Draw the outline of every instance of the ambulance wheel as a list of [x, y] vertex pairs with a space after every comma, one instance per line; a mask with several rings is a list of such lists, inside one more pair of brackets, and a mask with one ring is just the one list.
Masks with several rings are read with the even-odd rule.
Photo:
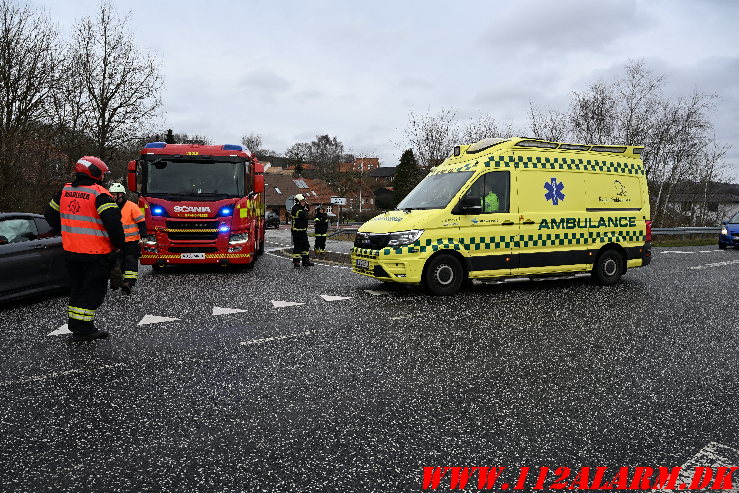
[[617, 250], [610, 249], [602, 252], [598, 257], [593, 267], [592, 275], [597, 284], [604, 285], [612, 285], [618, 282], [623, 273], [624, 258]]
[[457, 258], [451, 255], [441, 254], [431, 259], [426, 266], [423, 276], [423, 285], [433, 294], [439, 296], [446, 296], [455, 294], [459, 291], [464, 281], [464, 271], [460, 262]]

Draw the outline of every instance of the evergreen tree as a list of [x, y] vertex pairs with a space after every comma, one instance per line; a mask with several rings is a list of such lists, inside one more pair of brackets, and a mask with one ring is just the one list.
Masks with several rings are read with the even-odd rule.
[[399, 165], [396, 170], [395, 178], [393, 183], [394, 189], [394, 200], [396, 204], [403, 200], [406, 196], [421, 180], [421, 174], [413, 150], [409, 149], [402, 154]]

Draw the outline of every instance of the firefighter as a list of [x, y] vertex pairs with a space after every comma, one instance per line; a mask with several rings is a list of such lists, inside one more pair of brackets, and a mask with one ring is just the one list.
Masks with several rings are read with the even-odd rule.
[[[109, 189], [121, 211], [122, 221], [125, 240], [125, 246], [121, 251], [118, 261], [119, 269], [112, 270], [112, 276], [122, 276], [122, 280], [118, 283], [126, 295], [130, 293], [137, 281], [140, 252], [140, 239], [147, 234], [145, 218], [140, 209], [135, 203], [126, 199], [124, 186], [119, 183], [113, 183]], [[111, 288], [115, 289], [113, 284], [121, 278], [115, 279], [111, 276]]]
[[303, 267], [315, 265], [309, 260], [309, 251], [310, 247], [307, 233], [308, 221], [308, 212], [309, 208], [305, 197], [301, 194], [295, 194], [295, 200], [296, 202], [291, 211], [292, 223], [291, 231], [293, 244], [293, 252], [292, 256], [294, 267], [299, 268], [301, 264], [301, 257]]
[[56, 197], [51, 200], [44, 214], [52, 229], [61, 233], [63, 247], [71, 286], [68, 310], [68, 328], [72, 333], [72, 341], [85, 341], [108, 337], [108, 332], [97, 328], [94, 323], [97, 308], [102, 305], [106, 292], [113, 253], [124, 248], [124, 236], [120, 211], [111, 195], [102, 185], [105, 174], [109, 171], [108, 167], [99, 157], [83, 156], [74, 164], [75, 178], [71, 183], [67, 183]]
[[315, 253], [319, 255], [325, 255], [326, 250], [325, 250], [327, 234], [329, 223], [328, 216], [323, 206], [319, 205], [316, 210], [314, 221], [315, 223], [315, 246], [314, 244]]

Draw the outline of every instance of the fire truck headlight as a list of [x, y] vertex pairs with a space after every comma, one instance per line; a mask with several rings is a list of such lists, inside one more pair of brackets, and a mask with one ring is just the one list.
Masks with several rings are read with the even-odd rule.
[[232, 234], [230, 237], [229, 244], [232, 245], [242, 245], [248, 242], [249, 240], [249, 234], [245, 232], [246, 233]]

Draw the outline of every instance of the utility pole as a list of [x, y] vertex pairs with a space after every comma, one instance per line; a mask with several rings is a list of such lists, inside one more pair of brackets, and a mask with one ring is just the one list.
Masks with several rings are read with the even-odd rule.
[[362, 190], [363, 182], [362, 178], [363, 178], [364, 157], [363, 156], [359, 159], [361, 159], [360, 169], [359, 180], [359, 211], [361, 215], [362, 209]]

